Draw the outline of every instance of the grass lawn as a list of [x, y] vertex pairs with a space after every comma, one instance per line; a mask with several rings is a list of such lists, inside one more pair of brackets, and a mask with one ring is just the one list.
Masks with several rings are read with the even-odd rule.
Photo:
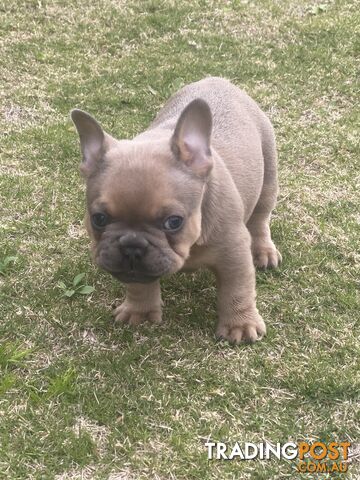
[[[118, 480], [330, 478], [324, 475], [297, 474], [295, 461], [208, 461], [205, 439], [233, 442], [350, 441], [354, 452], [360, 442], [359, 392], [360, 382], [359, 298], [355, 283], [359, 278], [359, 125], [356, 50], [359, 46], [359, 8], [357, 0], [139, 1], [8, 0], [0, 3], [2, 37], [0, 63], [1, 87], [0, 238], [0, 479]], [[89, 244], [83, 225], [84, 189], [78, 170], [80, 157], [77, 133], [68, 116], [75, 106], [91, 112], [113, 136], [129, 138], [144, 129], [167, 98], [182, 85], [211, 74], [228, 77], [254, 97], [273, 120], [279, 151], [280, 198], [273, 220], [273, 238], [284, 258], [278, 271], [257, 273], [258, 306], [267, 324], [268, 336], [257, 345], [233, 347], [214, 341], [216, 291], [213, 277], [205, 272], [192, 275], [178, 275], [163, 281], [165, 323], [161, 327], [121, 328], [111, 323], [111, 306], [122, 298], [124, 288], [90, 263]], [[70, 288], [75, 275], [86, 274], [79, 284], [96, 287], [92, 294], [64, 297], [59, 282]], [[360, 479], [360, 469], [355, 454], [347, 475], [334, 474], [332, 478]]]

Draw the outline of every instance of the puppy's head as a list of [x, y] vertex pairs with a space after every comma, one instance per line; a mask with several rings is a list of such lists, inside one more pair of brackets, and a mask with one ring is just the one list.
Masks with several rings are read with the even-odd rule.
[[105, 133], [95, 119], [80, 110], [73, 110], [71, 116], [79, 134], [83, 158], [81, 171], [86, 180], [87, 200], [87, 228], [95, 244], [95, 258], [98, 265], [123, 282], [151, 282], [164, 275], [172, 273], [182, 268], [192, 246], [201, 234], [201, 206], [206, 180], [212, 167], [210, 140], [212, 122], [210, 109], [204, 101], [197, 99], [190, 103], [181, 114], [174, 131], [168, 136], [159, 135], [159, 131], [149, 131], [143, 140], [117, 140]]

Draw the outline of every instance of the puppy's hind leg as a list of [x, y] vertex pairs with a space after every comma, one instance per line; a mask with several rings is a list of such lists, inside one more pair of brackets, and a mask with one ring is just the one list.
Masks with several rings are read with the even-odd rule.
[[251, 235], [252, 240], [251, 249], [255, 266], [262, 269], [271, 268], [276, 268], [282, 260], [280, 252], [278, 251], [271, 238], [270, 225], [270, 221], [271, 213], [275, 206], [278, 192], [277, 169], [277, 160], [275, 140], [273, 131], [270, 124], [264, 133], [262, 146], [264, 161], [264, 177], [262, 189], [259, 199], [251, 216], [247, 223], [247, 227]]

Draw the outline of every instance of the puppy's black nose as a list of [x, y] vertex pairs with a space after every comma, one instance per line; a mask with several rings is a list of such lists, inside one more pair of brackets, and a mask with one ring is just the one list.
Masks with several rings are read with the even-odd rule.
[[148, 241], [144, 238], [134, 233], [130, 233], [123, 236], [119, 239], [119, 243], [122, 254], [128, 259], [132, 269], [136, 263], [141, 260], [145, 253], [148, 246]]

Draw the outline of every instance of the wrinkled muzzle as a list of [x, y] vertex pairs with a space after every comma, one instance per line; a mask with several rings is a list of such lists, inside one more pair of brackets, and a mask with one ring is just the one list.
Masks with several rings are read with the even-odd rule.
[[170, 249], [162, 247], [156, 240], [148, 238], [142, 232], [104, 232], [97, 246], [96, 261], [99, 266], [107, 271], [120, 281], [127, 283], [146, 283], [154, 281], [160, 277], [174, 271], [175, 263], [172, 259]]

